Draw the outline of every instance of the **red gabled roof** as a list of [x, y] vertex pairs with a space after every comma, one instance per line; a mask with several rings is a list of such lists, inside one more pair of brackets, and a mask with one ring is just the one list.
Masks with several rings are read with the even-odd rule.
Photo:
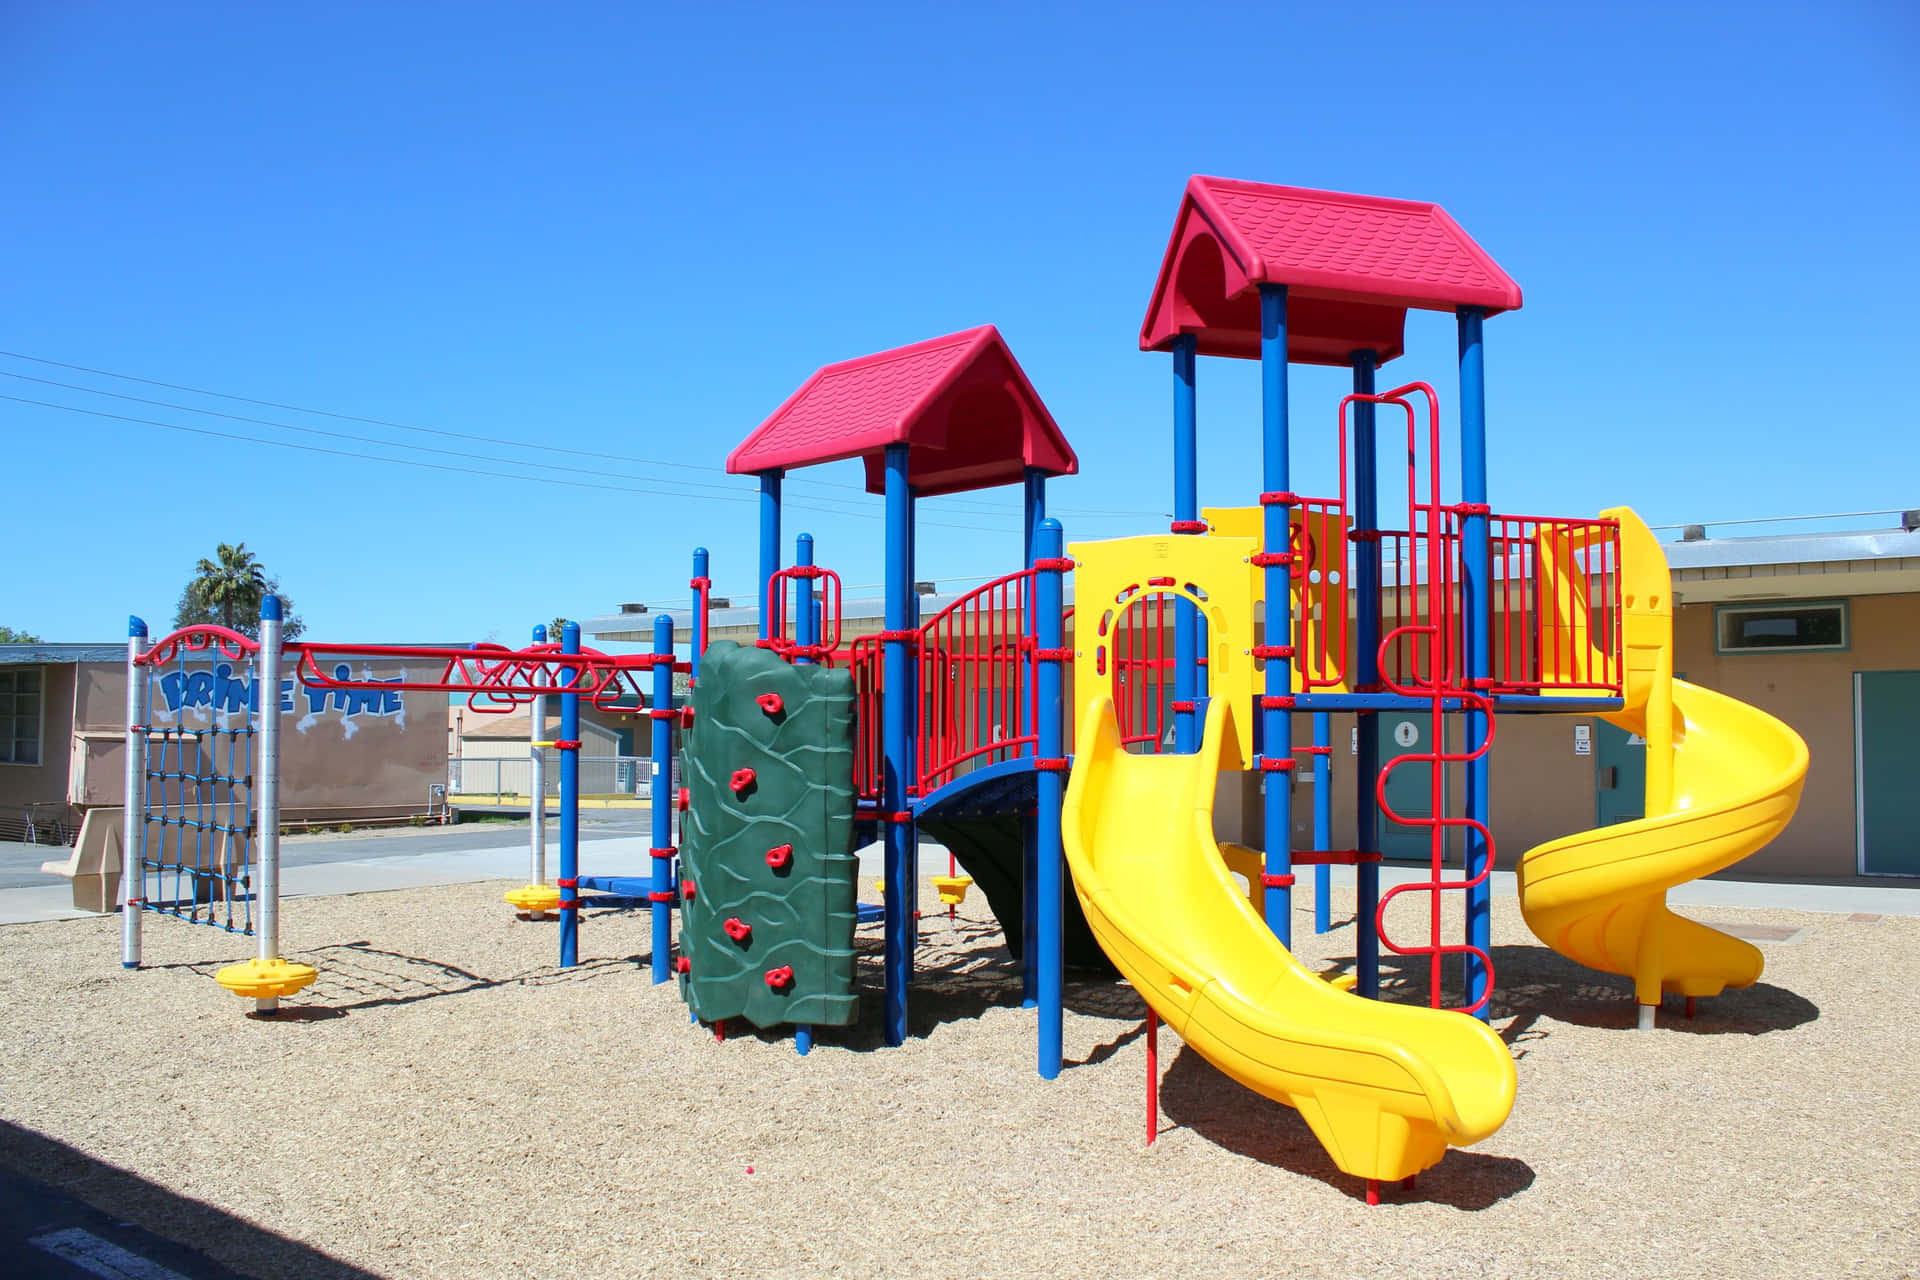
[[1288, 285], [1289, 358], [1295, 362], [1345, 365], [1355, 350], [1372, 348], [1383, 362], [1402, 353], [1405, 311], [1409, 308], [1448, 311], [1472, 305], [1492, 314], [1522, 306], [1519, 286], [1436, 204], [1195, 176], [1187, 187], [1141, 332], [1142, 350], [1167, 350], [1178, 333], [1196, 334], [1200, 353], [1255, 358], [1259, 350], [1259, 284]]
[[795, 468], [854, 457], [865, 460], [867, 489], [884, 493], [884, 456], [887, 445], [909, 444], [909, 479], [918, 494], [950, 493], [1021, 482], [1028, 466], [1055, 475], [1077, 473], [1076, 455], [995, 327], [988, 325], [820, 368], [728, 456], [727, 470], [738, 475]]

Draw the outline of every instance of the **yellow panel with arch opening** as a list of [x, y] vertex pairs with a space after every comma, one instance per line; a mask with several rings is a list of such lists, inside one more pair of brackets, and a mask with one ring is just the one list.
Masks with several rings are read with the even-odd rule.
[[[1229, 698], [1236, 708], [1250, 708], [1255, 695], [1254, 602], [1260, 571], [1250, 563], [1258, 542], [1245, 538], [1151, 535], [1069, 545], [1074, 564], [1075, 655], [1074, 680], [1075, 722], [1087, 702], [1103, 693], [1112, 696], [1122, 719], [1123, 735], [1135, 742], [1158, 737], [1166, 706], [1158, 694], [1170, 687], [1173, 661], [1171, 615], [1179, 600], [1191, 602], [1205, 618], [1207, 688], [1210, 698]], [[1254, 758], [1250, 715], [1236, 712], [1219, 760], [1222, 770], [1245, 770]]]

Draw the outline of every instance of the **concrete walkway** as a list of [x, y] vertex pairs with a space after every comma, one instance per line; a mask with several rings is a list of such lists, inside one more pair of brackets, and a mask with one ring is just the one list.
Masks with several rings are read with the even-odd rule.
[[[289, 838], [283, 845], [282, 893], [286, 897], [332, 895], [499, 880], [525, 882], [529, 868], [525, 823], [507, 826], [404, 831], [353, 838]], [[1712, 878], [1682, 886], [1669, 893], [1674, 906], [1801, 910], [1820, 913], [1920, 916], [1920, 883], [1909, 880], [1775, 883]], [[0, 925], [85, 917], [73, 909], [68, 881], [38, 874], [38, 863], [58, 851], [42, 846], [0, 845], [0, 886], [0, 917]], [[650, 838], [618, 823], [582, 831], [581, 873], [651, 875]], [[923, 875], [945, 873], [946, 850], [937, 844], [923, 843], [919, 856]], [[861, 874], [876, 877], [882, 872], [881, 847], [876, 843], [859, 850]], [[1423, 870], [1389, 865], [1381, 870], [1383, 887], [1423, 878]], [[1516, 896], [1515, 878], [1512, 872], [1496, 872], [1492, 879], [1495, 898]], [[1352, 888], [1353, 868], [1331, 868], [1335, 887]], [[558, 840], [549, 836], [549, 876], [558, 874]], [[1302, 883], [1312, 884], [1312, 868], [1300, 869]]]

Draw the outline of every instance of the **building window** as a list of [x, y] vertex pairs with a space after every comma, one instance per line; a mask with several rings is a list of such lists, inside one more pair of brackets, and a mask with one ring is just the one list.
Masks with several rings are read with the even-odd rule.
[[1846, 603], [1841, 601], [1721, 606], [1716, 611], [1716, 647], [1721, 653], [1835, 651], [1848, 649], [1849, 641]]
[[42, 711], [42, 671], [38, 668], [17, 668], [0, 668], [0, 764], [37, 765], [41, 763]]

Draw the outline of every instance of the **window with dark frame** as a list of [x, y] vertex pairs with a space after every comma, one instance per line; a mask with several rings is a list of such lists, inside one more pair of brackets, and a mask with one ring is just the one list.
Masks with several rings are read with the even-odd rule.
[[42, 729], [42, 672], [36, 667], [0, 668], [0, 764], [39, 765], [42, 761], [41, 743]]
[[1723, 653], [1845, 650], [1849, 645], [1847, 610], [1843, 600], [1755, 605], [1725, 605], [1716, 609], [1716, 648]]

